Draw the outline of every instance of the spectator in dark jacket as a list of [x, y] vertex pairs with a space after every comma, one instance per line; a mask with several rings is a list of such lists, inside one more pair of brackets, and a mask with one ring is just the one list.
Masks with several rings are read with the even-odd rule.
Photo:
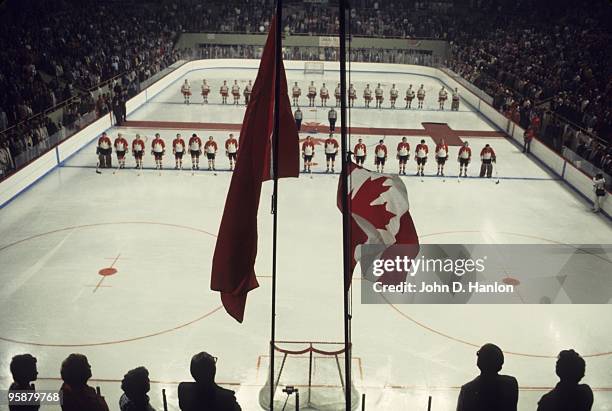
[[87, 381], [92, 377], [91, 368], [88, 362], [87, 357], [81, 354], [70, 354], [63, 362], [61, 366], [61, 376], [64, 381], [60, 389], [63, 401], [62, 406], [62, 411], [110, 411], [103, 396], [98, 395], [95, 389], [87, 385]]
[[[13, 357], [10, 364], [10, 370], [14, 381], [10, 386], [9, 391], [35, 391], [35, 387], [31, 382], [36, 380], [38, 374], [36, 364], [37, 360], [30, 354], [22, 354]], [[40, 407], [39, 405], [9, 405], [9, 411], [38, 411]]]
[[497, 346], [493, 344], [486, 344], [481, 347], [477, 353], [477, 365], [481, 372], [480, 375], [470, 382], [462, 386], [458, 400], [457, 411], [516, 411], [518, 400], [518, 385], [517, 381], [514, 377], [505, 375], [499, 375], [504, 362], [504, 356], [502, 350]]
[[149, 398], [147, 394], [150, 389], [150, 383], [148, 370], [144, 367], [139, 367], [129, 371], [124, 377], [121, 384], [121, 387], [124, 392], [120, 399], [119, 403], [121, 411], [155, 411], [149, 403]]
[[202, 352], [192, 357], [190, 370], [195, 382], [184, 382], [180, 383], [178, 388], [179, 406], [182, 411], [241, 411], [241, 408], [237, 402], [233, 391], [225, 389], [217, 385], [214, 381], [216, 373], [216, 359], [206, 352]]
[[585, 362], [583, 358], [573, 350], [564, 350], [559, 353], [556, 365], [556, 373], [560, 380], [554, 389], [542, 397], [538, 404], [538, 411], [590, 411], [593, 404], [593, 394], [591, 389], [587, 384], [578, 384], [585, 374]]

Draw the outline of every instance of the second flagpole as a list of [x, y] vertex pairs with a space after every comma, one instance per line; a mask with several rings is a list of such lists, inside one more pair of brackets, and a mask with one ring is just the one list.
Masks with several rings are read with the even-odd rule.
[[276, 321], [276, 290], [277, 268], [277, 251], [278, 195], [278, 164], [279, 144], [280, 122], [280, 87], [282, 48], [282, 0], [276, 0], [275, 53], [275, 71], [274, 94], [274, 117], [272, 141], [272, 161], [273, 183], [272, 208], [273, 218], [273, 241], [272, 264], [272, 292], [271, 315], [270, 359], [270, 411], [274, 411], [274, 396], [276, 387], [275, 384], [274, 364]]
[[341, 97], [340, 104], [342, 172], [340, 176], [343, 188], [342, 197], [343, 232], [343, 302], [344, 324], [345, 366], [345, 399], [346, 411], [352, 411], [351, 384], [351, 371], [352, 346], [351, 337], [351, 317], [350, 296], [352, 257], [350, 253], [350, 209], [349, 196], [350, 190], [349, 183], [350, 153], [348, 148], [347, 127], [347, 106], [346, 91], [347, 87], [346, 76], [346, 0], [339, 0], [339, 30], [340, 84]]

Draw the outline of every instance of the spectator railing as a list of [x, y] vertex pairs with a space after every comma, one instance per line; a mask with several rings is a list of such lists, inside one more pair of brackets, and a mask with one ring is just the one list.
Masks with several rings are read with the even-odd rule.
[[571, 163], [576, 167], [588, 175], [593, 176], [600, 172], [603, 175], [606, 182], [606, 187], [609, 191], [612, 190], [612, 176], [594, 165], [569, 148], [564, 146], [561, 153], [564, 158]]
[[[26, 135], [29, 131], [28, 126], [35, 118], [41, 118], [49, 115], [50, 110], [38, 114], [9, 128], [0, 134], [0, 142], [4, 136], [19, 140], [17, 145], [24, 150], [12, 157], [13, 166], [8, 169], [0, 171], [0, 181], [5, 179], [52, 149], [103, 115], [110, 115], [107, 110], [99, 114], [96, 110], [95, 102], [89, 102], [88, 106], [83, 105], [89, 94], [95, 94], [95, 90], [99, 90], [112, 84], [127, 73], [123, 73], [101, 83], [93, 88], [85, 91], [78, 95], [66, 100], [52, 110], [54, 112], [61, 111], [62, 122], [57, 122], [59, 130], [53, 134], [33, 144], [26, 140]], [[179, 67], [187, 61], [182, 60], [155, 74], [156, 81]], [[155, 81], [144, 81], [140, 83], [136, 78], [137, 91], [150, 86]], [[71, 116], [76, 118], [72, 121], [63, 121]], [[77, 110], [75, 104], [79, 104], [82, 110]], [[114, 91], [109, 87], [111, 93]], [[65, 115], [69, 112], [70, 116]]]

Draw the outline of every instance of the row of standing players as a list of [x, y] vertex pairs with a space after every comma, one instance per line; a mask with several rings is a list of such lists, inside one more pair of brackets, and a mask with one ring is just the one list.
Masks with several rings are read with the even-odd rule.
[[[339, 147], [338, 141], [331, 135], [323, 142], [326, 160], [326, 173], [335, 172], [335, 162]], [[496, 155], [491, 145], [487, 144], [482, 149], [480, 153], [481, 164], [480, 177], [491, 177], [493, 168], [492, 163], [496, 163]], [[396, 157], [399, 163], [399, 175], [406, 175], [406, 166], [410, 157], [410, 145], [404, 136], [397, 146]], [[449, 150], [448, 145], [443, 138], [435, 147], [435, 157], [437, 165], [437, 176], [444, 176], [444, 167], [448, 158]], [[424, 139], [415, 148], [415, 159], [417, 166], [416, 175], [424, 176], [424, 170], [429, 154], [429, 148]], [[472, 151], [467, 140], [459, 150], [457, 160], [459, 164], [459, 176], [467, 177], [467, 170], [472, 158]], [[311, 136], [308, 136], [302, 145], [302, 155], [304, 162], [304, 172], [310, 173], [315, 153], [315, 143]], [[388, 156], [388, 149], [382, 138], [374, 149], [374, 162], [377, 172], [383, 172]], [[357, 165], [363, 166], [367, 156], [367, 148], [362, 139], [358, 139], [358, 142], [351, 153]]]
[[[194, 133], [187, 142], [178, 133], [172, 143], [172, 150], [175, 160], [175, 169], [183, 169], [182, 159], [185, 154], [189, 153], [193, 170], [199, 170], [199, 159], [202, 153], [206, 154], [209, 170], [216, 170], [215, 161], [218, 150], [218, 145], [212, 136], [203, 144], [201, 139]], [[124, 168], [126, 156], [130, 145], [120, 132], [113, 143], [105, 132], [98, 140], [97, 151], [99, 158], [98, 166], [102, 168], [112, 168], [111, 154], [114, 146], [119, 168]], [[335, 172], [335, 161], [339, 151], [339, 142], [331, 135], [323, 142], [326, 160], [327, 172]], [[492, 177], [492, 163], [496, 162], [496, 156], [492, 147], [487, 143], [480, 153], [481, 164], [480, 177]], [[301, 147], [304, 164], [304, 171], [310, 174], [315, 154], [315, 142], [311, 136], [307, 136]], [[151, 143], [151, 153], [155, 158], [156, 169], [162, 169], [166, 145], [158, 132]], [[417, 175], [423, 176], [429, 153], [429, 148], [424, 139], [415, 148], [415, 159], [417, 166]], [[443, 138], [435, 147], [435, 157], [437, 164], [437, 175], [444, 176], [444, 167], [448, 158], [449, 148]], [[406, 175], [406, 167], [410, 154], [410, 146], [405, 136], [397, 146], [397, 158], [399, 162], [399, 174]], [[467, 169], [472, 159], [472, 151], [467, 140], [459, 150], [457, 159], [460, 167], [460, 175], [467, 177]], [[131, 150], [136, 162], [136, 168], [142, 169], [142, 160], [145, 152], [146, 142], [138, 133], [131, 144]], [[388, 155], [388, 148], [381, 139], [374, 149], [374, 163], [378, 172], [384, 172], [384, 168]], [[238, 154], [238, 140], [230, 133], [228, 139], [224, 142], [225, 153], [229, 160], [231, 170], [233, 170]], [[352, 153], [356, 164], [363, 166], [367, 156], [367, 147], [360, 138]]]
[[[385, 97], [385, 93], [380, 82], [373, 91], [368, 83], [363, 92], [365, 108], [369, 108], [372, 100], [376, 100], [376, 108], [382, 108]], [[318, 92], [321, 102], [321, 107], [326, 107], [331, 94], [324, 83], [318, 91], [312, 80], [307, 91], [307, 96], [309, 100], [309, 107], [314, 107]], [[412, 101], [417, 98], [417, 109], [422, 109], [426, 95], [426, 91], [422, 83], [416, 93], [411, 83], [405, 94], [406, 109], [412, 108]], [[240, 101], [241, 90], [237, 80], [234, 80], [234, 84], [230, 88], [225, 80], [219, 91], [222, 98], [222, 104], [227, 104], [230, 92], [233, 97], [233, 104], [238, 105]], [[190, 83], [186, 78], [181, 88], [185, 104], [189, 104], [192, 93]], [[400, 92], [394, 83], [389, 91], [390, 107], [395, 108]], [[303, 92], [296, 81], [291, 91], [294, 106], [299, 106], [299, 100]], [[449, 95], [444, 85], [438, 93], [439, 110], [443, 110]], [[205, 79], [201, 87], [202, 104], [207, 104], [211, 88]], [[459, 94], [456, 87], [451, 94], [451, 110], [455, 111], [459, 110]], [[357, 96], [357, 92], [353, 84], [350, 84], [348, 91], [349, 107], [353, 107]], [[244, 105], [248, 104], [252, 91], [252, 83], [250, 79], [243, 91]], [[340, 85], [339, 82], [334, 92], [336, 106], [340, 106]]]
[[[199, 161], [202, 154], [206, 155], [208, 163], [208, 170], [216, 170], [215, 161], [219, 146], [212, 136], [203, 144], [202, 140], [194, 132], [187, 142], [178, 133], [172, 143], [172, 150], [175, 160], [175, 169], [183, 169], [183, 156], [188, 153], [191, 158], [191, 170], [199, 170]], [[118, 163], [118, 168], [125, 168], [126, 155], [129, 151], [130, 145], [120, 132], [113, 143], [107, 133], [103, 133], [98, 140], [96, 152], [98, 156], [98, 168], [112, 168], [112, 152], [114, 147]], [[151, 143], [151, 155], [154, 157], [156, 168], [161, 170], [163, 166], [163, 158], [166, 152], [166, 143], [157, 132]], [[137, 133], [131, 144], [131, 152], [135, 159], [137, 169], [142, 169], [142, 163], [146, 148], [146, 141]], [[230, 163], [230, 170], [233, 170], [238, 150], [238, 140], [230, 133], [228, 138], [225, 142], [225, 153]]]

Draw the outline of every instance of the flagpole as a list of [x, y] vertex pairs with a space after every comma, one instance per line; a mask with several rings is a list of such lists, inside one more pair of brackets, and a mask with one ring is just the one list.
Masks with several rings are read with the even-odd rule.
[[351, 160], [348, 146], [346, 113], [347, 109], [346, 88], [347, 90], [346, 77], [346, 0], [340, 0], [339, 5], [339, 38], [340, 42], [339, 46], [340, 68], [340, 83], [341, 99], [340, 104], [342, 171], [341, 175], [343, 191], [342, 196], [343, 234], [343, 280], [344, 325], [345, 363], [345, 397], [346, 411], [351, 411], [352, 407], [351, 388], [351, 360], [352, 356], [351, 335], [351, 317], [349, 296], [352, 273], [351, 270], [352, 264], [352, 257], [350, 254], [350, 208], [348, 196], [350, 192], [349, 181], [349, 168]]
[[279, 143], [280, 121], [280, 88], [282, 49], [282, 0], [276, 0], [275, 66], [274, 99], [274, 117], [272, 143], [272, 155], [273, 189], [272, 202], [273, 224], [272, 278], [271, 326], [270, 349], [270, 411], [274, 411], [274, 404], [275, 384], [276, 380], [274, 372], [275, 339], [276, 325], [276, 307], [277, 251], [277, 234], [278, 212], [277, 208], [278, 200], [278, 163]]

